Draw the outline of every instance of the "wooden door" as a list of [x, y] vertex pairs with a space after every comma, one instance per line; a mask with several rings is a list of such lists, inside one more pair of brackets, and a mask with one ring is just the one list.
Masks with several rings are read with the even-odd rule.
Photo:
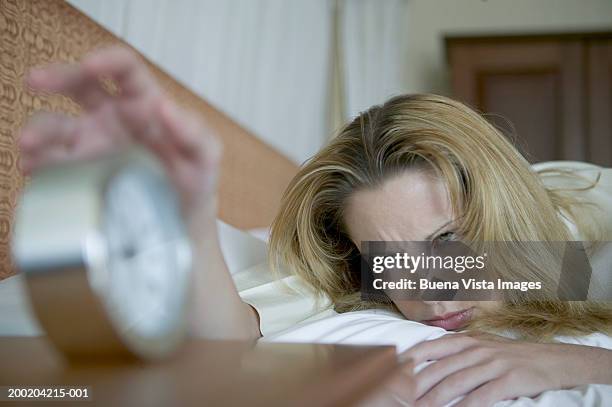
[[583, 108], [582, 66], [581, 62], [582, 46], [579, 42], [562, 43], [546, 40], [533, 42], [529, 41], [506, 40], [502, 41], [459, 41], [451, 45], [449, 55], [452, 67], [452, 84], [455, 96], [482, 112], [508, 136], [514, 140], [518, 148], [533, 162], [561, 159], [583, 160], [587, 158], [581, 125], [584, 113]]
[[588, 46], [588, 82], [587, 86], [589, 93], [587, 101], [588, 107], [588, 127], [589, 159], [594, 163], [607, 166], [612, 166], [612, 40], [592, 40]]

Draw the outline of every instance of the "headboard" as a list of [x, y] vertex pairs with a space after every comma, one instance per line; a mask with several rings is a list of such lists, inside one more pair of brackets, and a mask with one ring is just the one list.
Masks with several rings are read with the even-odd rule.
[[[11, 263], [9, 245], [12, 226], [12, 216], [20, 190], [27, 181], [22, 178], [18, 169], [19, 156], [15, 141], [15, 135], [28, 116], [35, 110], [40, 109], [78, 113], [79, 107], [69, 99], [55, 95], [34, 96], [24, 91], [23, 84], [24, 74], [30, 67], [56, 61], [74, 61], [93, 49], [123, 42], [86, 16], [62, 0], [1, 0], [0, 5], [0, 280], [14, 273]], [[156, 66], [147, 61], [152, 71], [165, 90], [181, 104], [201, 114], [208, 124], [221, 135], [224, 146], [224, 154], [221, 171], [219, 204], [220, 210], [219, 216], [223, 221], [242, 229], [268, 226], [277, 210], [284, 189], [297, 170], [297, 166], [287, 158], [258, 139], [208, 103], [180, 84]]]

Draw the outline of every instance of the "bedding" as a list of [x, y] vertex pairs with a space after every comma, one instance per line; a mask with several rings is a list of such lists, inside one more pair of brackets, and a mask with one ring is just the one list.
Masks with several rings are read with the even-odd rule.
[[248, 233], [253, 236], [262, 241], [267, 242], [269, 241], [270, 232], [270, 228], [266, 227], [262, 227], [260, 228], [256, 228], [247, 230], [247, 234]]
[[[333, 343], [349, 345], [395, 345], [398, 354], [422, 341], [435, 339], [449, 333], [442, 329], [406, 320], [400, 315], [394, 312], [379, 310], [367, 310], [340, 314], [334, 313], [321, 318], [316, 317], [283, 331], [262, 339], [267, 342], [318, 343]], [[589, 385], [567, 390], [546, 391], [534, 399], [524, 397], [514, 400], [499, 402], [495, 407], [508, 407], [531, 406], [544, 407], [599, 406], [612, 405], [612, 385]], [[612, 338], [606, 335], [597, 333], [583, 337], [556, 337], [559, 342], [595, 346], [612, 349]], [[422, 364], [417, 370], [422, 369], [426, 364]]]
[[[606, 168], [583, 162], [563, 161], [552, 161], [533, 164], [532, 169], [539, 173], [544, 185], [551, 188], [571, 191], [571, 195], [577, 199], [596, 204], [579, 207], [576, 215], [581, 218], [596, 213], [597, 225], [601, 227], [605, 235], [603, 240], [612, 240], [612, 168]], [[553, 170], [569, 170], [579, 176], [574, 178], [562, 177]], [[585, 240], [577, 232], [575, 226], [570, 224], [570, 228], [577, 240]], [[589, 188], [595, 182], [595, 187]]]
[[217, 225], [220, 246], [228, 269], [233, 274], [265, 262], [267, 258], [267, 243], [251, 233], [245, 232], [222, 221], [218, 220]]
[[0, 281], [0, 336], [37, 336], [42, 334], [42, 330], [33, 315], [33, 311], [26, 292], [25, 282], [20, 274], [17, 274]]

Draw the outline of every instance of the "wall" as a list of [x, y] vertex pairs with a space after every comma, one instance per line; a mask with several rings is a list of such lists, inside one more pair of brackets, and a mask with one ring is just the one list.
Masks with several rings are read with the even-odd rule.
[[493, 34], [562, 32], [612, 30], [612, 0], [409, 0], [406, 18], [408, 28], [408, 64], [410, 68], [406, 74], [406, 88], [413, 92], [431, 92], [445, 94], [450, 94], [443, 39], [445, 34]]
[[313, 154], [328, 140], [329, 132], [327, 120], [331, 30], [331, 3], [326, 0], [289, 1], [283, 0], [115, 0], [96, 1], [88, 0], [68, 0], [75, 6], [134, 47], [159, 66], [263, 140], [283, 153], [295, 162], [300, 163]]

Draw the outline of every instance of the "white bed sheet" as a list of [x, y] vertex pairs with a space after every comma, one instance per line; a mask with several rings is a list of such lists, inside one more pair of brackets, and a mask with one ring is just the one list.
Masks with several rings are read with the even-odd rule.
[[[437, 338], [448, 333], [440, 328], [427, 326], [416, 322], [406, 320], [397, 314], [389, 311], [377, 310], [367, 310], [340, 314], [328, 312], [277, 334], [261, 339], [268, 342], [325, 343], [356, 345], [395, 345], [398, 354], [420, 342]], [[549, 407], [594, 406], [612, 406], [612, 386], [606, 385], [589, 385], [567, 390], [546, 391], [534, 399], [523, 397], [515, 400], [499, 402], [496, 407], [513, 407], [526, 406]], [[612, 350], [612, 338], [603, 334], [593, 334], [588, 336], [579, 338], [562, 337], [556, 338], [561, 342], [597, 346]]]

